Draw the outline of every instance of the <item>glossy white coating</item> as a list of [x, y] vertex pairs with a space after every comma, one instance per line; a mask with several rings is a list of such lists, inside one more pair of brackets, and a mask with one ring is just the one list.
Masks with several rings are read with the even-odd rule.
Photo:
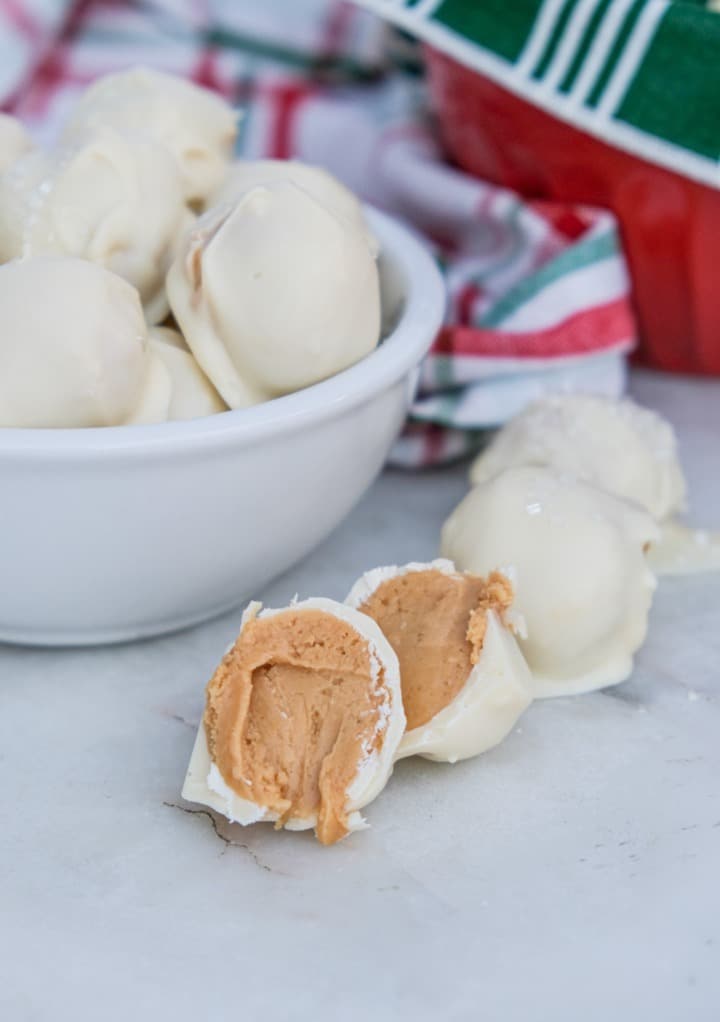
[[[145, 324], [137, 292], [126, 281], [97, 265], [75, 258], [48, 256], [0, 265], [0, 427], [58, 428], [116, 426], [131, 422], [160, 422], [166, 420], [170, 396], [170, 381], [166, 370], [148, 346]], [[0, 446], [9, 433], [0, 430]], [[4, 500], [6, 505], [14, 503], [11, 495]], [[36, 433], [39, 446], [43, 433]], [[36, 480], [27, 479], [30, 487]]]
[[485, 481], [504, 469], [524, 465], [544, 466], [573, 476], [617, 496], [636, 502], [660, 520], [684, 508], [686, 487], [678, 455], [676, 436], [670, 424], [657, 413], [628, 399], [619, 400], [586, 394], [558, 394], [536, 401], [501, 429], [485, 450], [478, 455], [471, 468], [470, 477], [473, 484]]
[[515, 593], [515, 605], [525, 621], [528, 635], [518, 641], [533, 673], [536, 696], [562, 695], [615, 684], [630, 676], [633, 655], [645, 638], [648, 614], [656, 582], [645, 558], [645, 547], [659, 537], [659, 528], [650, 514], [637, 506], [568, 476], [559, 475], [546, 468], [512, 467], [472, 489], [443, 526], [442, 549], [462, 569], [482, 574], [495, 569], [509, 573]]
[[150, 349], [164, 365], [169, 374], [172, 388], [168, 414], [169, 420], [193, 419], [225, 411], [227, 407], [200, 367], [178, 332], [169, 328], [155, 328], [150, 331], [149, 342]]
[[669, 576], [720, 571], [720, 530], [716, 529], [693, 528], [671, 519], [660, 523], [660, 539], [652, 544], [648, 552], [648, 560], [654, 572], [659, 576]]
[[534, 690], [532, 675], [514, 636], [494, 611], [489, 611], [487, 619], [487, 629], [480, 658], [472, 669], [465, 685], [455, 698], [427, 724], [407, 732], [400, 746], [397, 759], [418, 755], [435, 761], [452, 763], [479, 755], [497, 746], [509, 735], [533, 700]]
[[544, 466], [568, 474], [642, 506], [658, 520], [661, 535], [648, 547], [648, 559], [656, 575], [678, 575], [720, 570], [720, 531], [716, 528], [689, 528], [674, 517], [686, 508], [686, 481], [680, 461], [676, 436], [671, 424], [662, 415], [627, 398], [620, 400], [584, 394], [557, 394], [534, 402], [499, 431], [486, 449], [479, 454], [471, 466], [470, 475], [472, 484], [486, 481], [504, 469], [524, 465]]
[[171, 309], [196, 359], [231, 408], [243, 407], [316, 383], [354, 364], [374, 349], [380, 337], [380, 293], [377, 266], [363, 227], [342, 220], [310, 194], [289, 181], [280, 181], [251, 188], [234, 202], [217, 206], [202, 216], [184, 238], [166, 281]]
[[167, 316], [168, 308], [165, 292], [165, 276], [182, 232], [194, 220], [184, 204], [180, 172], [171, 154], [155, 141], [125, 136], [109, 128], [98, 128], [94, 134], [77, 146], [48, 151], [34, 150], [17, 160], [0, 179], [0, 256], [5, 260], [47, 254], [71, 255], [97, 263], [119, 274], [139, 290], [147, 320], [155, 324]]
[[237, 132], [238, 113], [217, 94], [179, 77], [146, 67], [135, 67], [98, 78], [82, 95], [63, 128], [63, 139], [72, 143], [92, 137], [99, 128], [107, 126], [129, 134], [142, 136], [160, 143], [172, 154], [180, 170], [184, 197], [189, 202], [203, 202], [217, 188], [227, 171]]
[[348, 225], [363, 232], [372, 251], [377, 254], [377, 241], [370, 231], [364, 216], [361, 203], [352, 191], [325, 169], [295, 160], [238, 160], [233, 163], [219, 188], [210, 198], [208, 205], [234, 203], [246, 192], [252, 188], [279, 181], [289, 181], [301, 188]]
[[[452, 763], [481, 754], [499, 744], [509, 733], [533, 699], [533, 685], [530, 671], [513, 635], [494, 612], [490, 612], [480, 660], [472, 668], [462, 689], [449, 704], [427, 723], [406, 733], [398, 751], [397, 759], [418, 755], [440, 762]], [[393, 566], [376, 568], [366, 573], [355, 583], [345, 601], [351, 606], [359, 609], [385, 581], [407, 573], [434, 570], [449, 576], [458, 574], [455, 565], [447, 559], [437, 559], [428, 563], [412, 562], [401, 567]]]

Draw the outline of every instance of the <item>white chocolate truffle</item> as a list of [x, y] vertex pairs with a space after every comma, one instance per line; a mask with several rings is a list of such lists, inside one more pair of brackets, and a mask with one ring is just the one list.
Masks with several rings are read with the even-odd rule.
[[617, 400], [591, 395], [556, 395], [536, 401], [504, 427], [471, 466], [470, 478], [473, 484], [484, 482], [504, 469], [521, 465], [545, 466], [573, 476], [617, 496], [636, 502], [660, 520], [684, 507], [686, 486], [677, 451], [676, 437], [670, 424], [657, 414], [627, 399]]
[[203, 202], [219, 185], [226, 172], [236, 139], [238, 115], [223, 98], [210, 91], [181, 78], [145, 67], [138, 67], [100, 77], [81, 97], [64, 128], [63, 139], [74, 142], [92, 136], [102, 127], [111, 127], [123, 132], [146, 137], [162, 144], [175, 157], [180, 169], [184, 196], [187, 202]]
[[77, 149], [62, 150], [52, 154], [35, 151], [20, 159], [0, 179], [0, 258], [7, 259], [46, 254], [62, 254], [80, 257], [102, 265], [123, 277], [139, 291], [147, 319], [154, 323], [166, 317], [168, 308], [163, 281], [182, 231], [193, 218], [184, 205], [178, 171], [173, 158], [160, 146], [147, 140], [127, 138], [105, 129]]
[[645, 557], [645, 546], [657, 539], [660, 531], [652, 516], [635, 505], [582, 482], [543, 468], [514, 467], [475, 487], [453, 512], [442, 530], [442, 551], [464, 570], [481, 573], [498, 568], [512, 581], [516, 608], [525, 620], [527, 635], [518, 641], [533, 673], [536, 696], [571, 694], [611, 685], [627, 679], [632, 669], [632, 657], [645, 638], [648, 614], [656, 583]]
[[361, 230], [352, 229], [302, 189], [287, 181], [251, 189], [234, 204], [215, 208], [203, 215], [186, 235], [165, 282], [172, 311], [192, 352], [230, 408], [246, 406], [308, 386], [353, 365], [377, 346], [380, 330], [380, 295], [377, 265]]
[[329, 599], [309, 599], [281, 609], [260, 611], [260, 603], [250, 603], [243, 616], [240, 633], [208, 684], [205, 717], [201, 723], [182, 791], [183, 798], [212, 807], [232, 821], [245, 825], [268, 820], [293, 831], [315, 828], [319, 840], [328, 845], [366, 824], [359, 812], [381, 792], [392, 772], [394, 757], [405, 727], [397, 658], [376, 623], [353, 609]]
[[205, 417], [228, 409], [199, 366], [178, 332], [169, 328], [156, 327], [150, 331], [149, 347], [162, 362], [170, 375], [172, 391], [168, 414], [169, 420], [183, 420]]
[[19, 120], [8, 114], [0, 113], [0, 173], [4, 172], [19, 158], [34, 148], [34, 143]]
[[210, 200], [210, 206], [236, 202], [252, 188], [280, 181], [289, 181], [304, 190], [349, 227], [363, 232], [373, 253], [377, 254], [378, 244], [367, 224], [361, 204], [353, 192], [325, 169], [293, 160], [267, 160], [254, 161], [235, 161], [231, 166], [225, 179]]
[[0, 265], [0, 427], [91, 427], [166, 420], [170, 397], [170, 380], [163, 366], [148, 349], [145, 323], [137, 292], [121, 278], [90, 262], [66, 257], [41, 257]]
[[[373, 569], [358, 579], [345, 602], [375, 619], [397, 653], [400, 664], [403, 698], [409, 728], [402, 740], [396, 759], [417, 755], [436, 761], [453, 763], [486, 752], [504, 740], [533, 699], [532, 676], [510, 628], [513, 617], [510, 604], [502, 609], [492, 607], [495, 594], [504, 602], [512, 596], [506, 579], [477, 579], [459, 574], [450, 560]], [[423, 722], [412, 727], [414, 717]]]

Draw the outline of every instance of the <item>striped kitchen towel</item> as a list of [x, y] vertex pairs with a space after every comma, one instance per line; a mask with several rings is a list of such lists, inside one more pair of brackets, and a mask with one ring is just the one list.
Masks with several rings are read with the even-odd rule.
[[[547, 390], [579, 389], [617, 395], [624, 387], [625, 356], [636, 336], [628, 280], [614, 219], [606, 212], [582, 207], [524, 200], [511, 192], [470, 177], [446, 163], [427, 112], [417, 53], [407, 38], [388, 31], [387, 22], [353, 4], [314, 0], [152, 0], [140, 4], [111, 0], [5, 0], [0, 5], [0, 68], [0, 97], [4, 108], [21, 116], [40, 140], [49, 141], [82, 88], [102, 73], [142, 62], [180, 74], [217, 90], [246, 109], [238, 150], [242, 157], [295, 157], [325, 165], [368, 200], [404, 219], [430, 244], [445, 272], [449, 295], [446, 323], [422, 369], [418, 394], [409, 423], [393, 453], [394, 464], [412, 467], [439, 463], [475, 450], [490, 428], [503, 422], [527, 402]], [[475, 29], [489, 23], [484, 14], [502, 6], [494, 3], [383, 3], [369, 4], [422, 36], [451, 13], [475, 11]], [[521, 12], [530, 9], [529, 0], [504, 5], [505, 32], [518, 36]]]
[[12, 106], [23, 88], [31, 79], [32, 75], [48, 56], [55, 45], [70, 12], [67, 0], [0, 0], [0, 96], [5, 100], [5, 106]]

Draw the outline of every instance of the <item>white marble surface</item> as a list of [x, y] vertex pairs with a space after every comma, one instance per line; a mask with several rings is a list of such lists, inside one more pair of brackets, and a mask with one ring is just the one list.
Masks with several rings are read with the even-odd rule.
[[[368, 813], [372, 828], [327, 851], [309, 836], [227, 826], [180, 805], [179, 791], [201, 709], [203, 685], [238, 625], [239, 613], [176, 636], [126, 647], [60, 652], [0, 648], [0, 1014], [4, 1022], [147, 1019], [392, 1020], [634, 1020], [716, 1022], [720, 999], [720, 576], [666, 580], [655, 598], [650, 637], [630, 683], [614, 691], [535, 704], [505, 745], [481, 759], [446, 768], [415, 760], [400, 764], [390, 785]], [[314, 555], [260, 595], [271, 604], [300, 593], [342, 596], [357, 574], [375, 563], [425, 558], [435, 553], [440, 523], [465, 489], [462, 469], [419, 475], [385, 474], [348, 522]], [[697, 521], [720, 522], [720, 385], [647, 376], [633, 381], [639, 397], [669, 414], [679, 430]]]

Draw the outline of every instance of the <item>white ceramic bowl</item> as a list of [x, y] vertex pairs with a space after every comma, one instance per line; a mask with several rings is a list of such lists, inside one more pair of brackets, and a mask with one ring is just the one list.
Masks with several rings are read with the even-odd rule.
[[403, 422], [417, 379], [417, 368], [442, 320], [445, 288], [431, 258], [409, 232], [371, 209], [367, 214], [382, 246], [381, 270], [386, 336], [379, 348], [355, 366], [319, 384], [259, 406], [187, 422], [81, 430], [0, 430], [0, 640], [42, 645], [88, 644], [127, 640], [180, 628], [221, 613], [258, 592], [262, 585], [311, 550], [348, 514], [378, 473]]

